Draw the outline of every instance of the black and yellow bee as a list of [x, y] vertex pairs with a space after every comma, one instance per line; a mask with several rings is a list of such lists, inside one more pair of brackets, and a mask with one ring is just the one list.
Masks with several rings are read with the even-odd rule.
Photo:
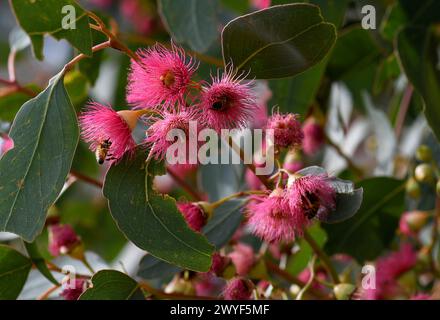
[[306, 217], [310, 220], [314, 218], [317, 215], [321, 205], [320, 204], [319, 197], [315, 194], [307, 192], [305, 194], [301, 196], [302, 202], [304, 203], [304, 207], [303, 207]]
[[96, 161], [97, 159], [98, 164], [102, 165], [105, 161], [109, 155], [109, 150], [111, 146], [112, 142], [107, 139], [108, 140], [104, 140], [100, 143], [99, 144], [95, 151]]

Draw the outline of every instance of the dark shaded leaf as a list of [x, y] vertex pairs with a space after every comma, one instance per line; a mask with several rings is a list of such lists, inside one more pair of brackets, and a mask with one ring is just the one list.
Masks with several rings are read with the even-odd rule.
[[24, 244], [26, 248], [26, 250], [32, 262], [37, 268], [43, 276], [55, 285], [59, 285], [58, 281], [56, 280], [48, 268], [45, 259], [44, 259], [39, 251], [38, 246], [36, 242], [30, 243], [24, 241]]
[[319, 7], [308, 4], [290, 4], [275, 6], [237, 18], [228, 23], [223, 30], [222, 35], [223, 56], [226, 64], [232, 62], [237, 71], [249, 72], [248, 77], [262, 78], [267, 79], [289, 77], [305, 71], [323, 59], [334, 44], [336, 37], [336, 33], [334, 25], [323, 21]]
[[159, 0], [159, 11], [163, 21], [174, 39], [178, 42], [188, 44], [191, 49], [200, 52], [205, 52], [218, 37], [218, 28], [216, 14], [217, 14], [218, 0], [206, 0], [202, 1], [196, 0]]

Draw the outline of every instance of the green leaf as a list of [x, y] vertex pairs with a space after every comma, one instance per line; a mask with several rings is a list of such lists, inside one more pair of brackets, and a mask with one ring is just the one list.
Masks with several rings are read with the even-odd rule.
[[273, 94], [269, 104], [274, 105], [278, 105], [280, 112], [293, 112], [305, 116], [307, 109], [313, 102], [318, 91], [324, 71], [325, 71], [326, 61], [322, 61], [322, 62], [303, 73], [291, 78], [281, 79], [273, 79], [268, 81]]
[[210, 201], [215, 201], [239, 191], [243, 185], [244, 166], [241, 164], [208, 164], [200, 167], [199, 174], [199, 180], [202, 190], [207, 193]]
[[142, 259], [139, 265], [138, 274], [141, 278], [146, 279], [150, 279], [163, 278], [176, 273], [182, 269], [180, 268], [158, 259], [151, 255], [147, 253]]
[[373, 259], [380, 255], [382, 251], [388, 247], [394, 235], [400, 215], [404, 209], [404, 182], [391, 178], [380, 177], [363, 180], [358, 184], [364, 189], [364, 198], [361, 207], [356, 215], [342, 223], [324, 225], [324, 229], [326, 230], [329, 237], [326, 248], [331, 253], [346, 253], [352, 256], [362, 263], [367, 260]]
[[305, 71], [323, 59], [332, 47], [336, 38], [336, 33], [334, 25], [323, 21], [319, 7], [308, 4], [291, 4], [272, 7], [236, 18], [227, 24], [223, 30], [222, 35], [223, 56], [226, 64], [231, 62], [238, 71], [249, 72], [248, 77], [267, 79], [289, 77]]
[[25, 283], [31, 268], [32, 264], [30, 260], [21, 254], [7, 246], [0, 245], [0, 300], [12, 300], [17, 298], [21, 291]]
[[[34, 55], [41, 61], [43, 58], [43, 39], [44, 35], [48, 34], [58, 39], [65, 39], [81, 52], [89, 56], [92, 56], [92, 42], [89, 24], [89, 19], [86, 12], [73, 0], [10, 0], [10, 2], [18, 22], [23, 29], [30, 37], [32, 42]], [[69, 19], [70, 9], [64, 12], [62, 8], [74, 8], [74, 19]], [[68, 24], [66, 29], [63, 27], [62, 22], [74, 22], [75, 26]]]
[[206, 0], [202, 1], [196, 0], [159, 0], [159, 10], [162, 20], [174, 39], [178, 42], [188, 44], [191, 49], [200, 52], [205, 52], [209, 47], [218, 37], [218, 26], [216, 14], [217, 14], [218, 0]]
[[36, 97], [28, 101], [22, 106], [15, 119], [9, 135], [14, 141], [15, 147], [3, 156], [0, 161], [0, 230], [12, 232], [17, 234], [27, 241], [33, 241], [43, 228], [47, 210], [54, 202], [63, 186], [70, 169], [73, 157], [79, 136], [77, 121], [75, 112], [63, 84], [63, 71], [50, 80], [48, 87]]
[[235, 232], [239, 226], [243, 218], [243, 215], [241, 210], [244, 204], [244, 200], [233, 200], [225, 203], [220, 206], [214, 210], [213, 215], [211, 219], [205, 227], [203, 228], [203, 232], [211, 243], [215, 245], [217, 249], [221, 248], [228, 242]]
[[416, 27], [406, 27], [397, 35], [397, 48], [400, 61], [404, 71], [411, 82], [423, 98], [424, 102], [424, 113], [431, 128], [439, 141], [440, 141], [440, 81], [440, 75], [438, 51], [440, 44], [440, 37], [436, 35], [432, 28]]
[[[217, 249], [222, 248], [231, 238], [241, 223], [243, 217], [241, 209], [244, 204], [243, 200], [232, 200], [223, 204], [214, 210], [213, 216], [206, 226], [203, 228], [203, 232], [211, 243], [215, 245]], [[177, 272], [181, 269], [158, 259], [150, 255], [145, 255], [140, 263], [138, 275], [145, 279], [163, 278]]]
[[58, 281], [56, 280], [48, 268], [45, 260], [42, 256], [39, 250], [38, 246], [36, 242], [30, 243], [24, 241], [24, 244], [27, 252], [32, 262], [37, 268], [43, 276], [55, 285], [59, 285]]
[[181, 267], [196, 271], [206, 271], [210, 268], [213, 249], [204, 236], [191, 230], [178, 210], [174, 199], [166, 195], [159, 195], [152, 188], [152, 182], [155, 175], [164, 173], [163, 164], [152, 160], [146, 164], [146, 150], [139, 149], [133, 159], [124, 159], [118, 164], [112, 166], [106, 176], [104, 190], [104, 195], [108, 199], [110, 210], [114, 219], [125, 236], [138, 246], [158, 258]]
[[145, 298], [137, 282], [125, 274], [114, 270], [103, 270], [96, 273], [91, 279], [93, 286], [85, 291], [81, 296], [79, 300], [144, 300]]

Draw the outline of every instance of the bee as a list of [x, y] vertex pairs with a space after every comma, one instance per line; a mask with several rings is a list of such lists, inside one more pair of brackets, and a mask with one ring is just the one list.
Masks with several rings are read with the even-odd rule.
[[317, 214], [320, 208], [320, 204], [319, 197], [312, 193], [306, 192], [306, 194], [301, 196], [302, 201], [304, 204], [304, 212], [306, 216], [309, 220], [313, 219]]
[[98, 164], [102, 165], [107, 158], [109, 154], [109, 150], [111, 146], [112, 142], [107, 139], [105, 140], [104, 140], [100, 143], [99, 144], [95, 151], [96, 161], [97, 159]]

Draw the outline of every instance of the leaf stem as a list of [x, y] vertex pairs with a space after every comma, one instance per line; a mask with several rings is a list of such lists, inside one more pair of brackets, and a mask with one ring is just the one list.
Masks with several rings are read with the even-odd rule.
[[109, 41], [111, 47], [125, 53], [126, 54], [132, 59], [137, 62], [139, 62], [140, 61], [138, 56], [121, 41], [118, 38], [115, 34], [108, 29], [102, 19], [92, 12], [88, 11], [87, 13], [89, 17], [95, 21], [98, 25], [99, 30], [97, 31], [100, 31], [108, 37]]
[[335, 284], [339, 284], [340, 282], [339, 276], [334, 267], [330, 259], [327, 254], [323, 251], [313, 238], [308, 232], [306, 229], [304, 232], [304, 239], [311, 247], [316, 254], [320, 259], [327, 269], [332, 279]]
[[211, 203], [211, 205], [213, 208], [214, 209], [218, 207], [224, 203], [235, 198], [243, 197], [246, 196], [250, 195], [267, 194], [267, 192], [266, 191], [258, 190], [252, 190], [250, 191], [243, 191], [235, 193], [218, 200], [218, 201]]
[[308, 280], [306, 284], [298, 294], [296, 298], [296, 300], [302, 300], [303, 295], [310, 289], [315, 277], [315, 269], [314, 267], [316, 259], [316, 255], [314, 255], [312, 259], [309, 263], [309, 267], [310, 275]]

